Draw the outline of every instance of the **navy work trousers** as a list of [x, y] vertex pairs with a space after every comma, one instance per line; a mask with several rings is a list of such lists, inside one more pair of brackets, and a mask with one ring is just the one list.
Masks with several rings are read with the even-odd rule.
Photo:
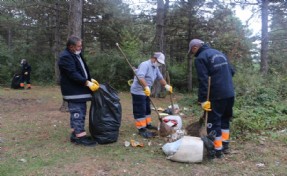
[[75, 134], [79, 134], [80, 133], [85, 132], [85, 121], [86, 111], [87, 107], [86, 102], [68, 102], [68, 106], [70, 114], [70, 125], [72, 129], [74, 129]]
[[211, 101], [211, 107], [212, 111], [208, 112], [207, 131], [208, 135], [211, 131], [215, 131], [216, 133], [216, 137], [222, 136], [221, 135], [222, 131], [220, 130], [225, 129], [229, 129], [230, 123], [231, 117], [232, 119], [233, 113], [234, 97], [233, 97], [225, 99]]

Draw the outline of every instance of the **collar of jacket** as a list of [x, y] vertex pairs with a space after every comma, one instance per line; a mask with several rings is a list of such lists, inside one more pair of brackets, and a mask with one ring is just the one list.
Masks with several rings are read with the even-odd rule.
[[203, 51], [210, 48], [207, 44], [205, 44], [201, 46], [195, 55], [196, 58], [202, 51]]

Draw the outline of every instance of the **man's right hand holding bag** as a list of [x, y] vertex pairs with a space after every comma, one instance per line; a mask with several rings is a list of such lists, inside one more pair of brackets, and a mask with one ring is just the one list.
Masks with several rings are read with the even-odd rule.
[[99, 88], [99, 84], [97, 83], [98, 82], [94, 83], [95, 79], [94, 81], [92, 80], [94, 82], [88, 81], [86, 83], [86, 87], [87, 85], [90, 89], [90, 90], [94, 92], [98, 90]]

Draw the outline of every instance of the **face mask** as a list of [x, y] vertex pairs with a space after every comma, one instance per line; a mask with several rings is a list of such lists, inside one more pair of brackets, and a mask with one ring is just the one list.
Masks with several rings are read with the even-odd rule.
[[78, 55], [81, 53], [81, 50], [77, 51], [75, 51], [75, 54]]
[[162, 65], [163, 64], [158, 63], [160, 62], [157, 62], [153, 63], [153, 66], [158, 67]]

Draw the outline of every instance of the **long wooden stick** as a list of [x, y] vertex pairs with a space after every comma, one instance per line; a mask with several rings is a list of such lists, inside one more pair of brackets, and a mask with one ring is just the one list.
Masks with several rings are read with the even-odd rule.
[[[210, 92], [211, 78], [209, 75], [208, 80], [208, 88], [207, 97], [207, 101], [209, 101]], [[207, 127], [208, 115], [208, 111], [205, 111], [205, 127]]]

